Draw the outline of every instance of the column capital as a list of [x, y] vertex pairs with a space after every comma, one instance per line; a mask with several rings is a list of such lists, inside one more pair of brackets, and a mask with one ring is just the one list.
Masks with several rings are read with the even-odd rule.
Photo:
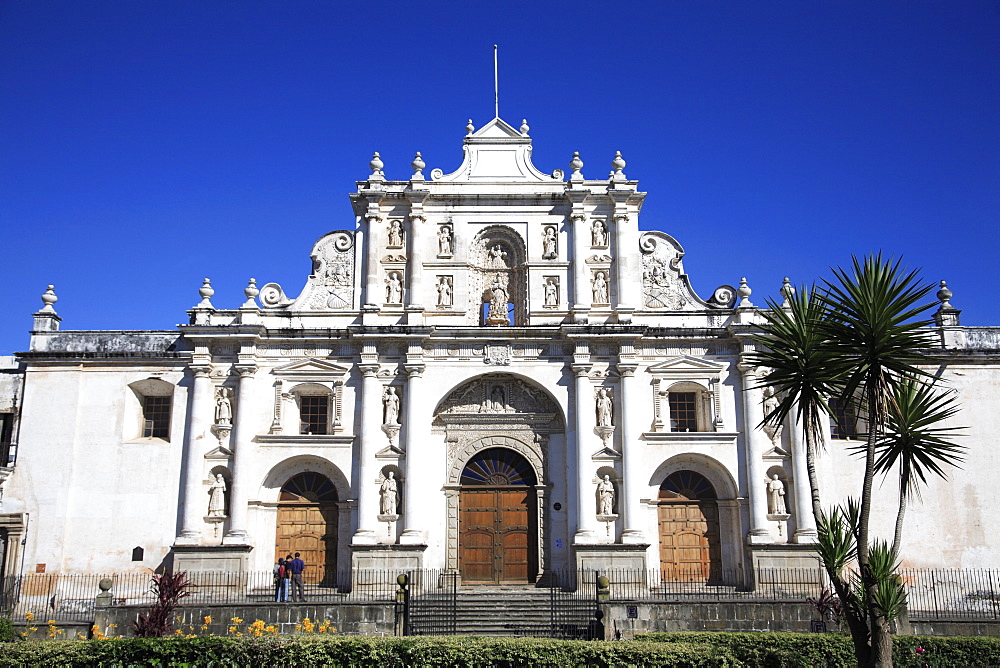
[[364, 215], [365, 220], [370, 223], [374, 223], [381, 222], [384, 218], [380, 214], [373, 212], [369, 212]]
[[629, 214], [625, 213], [614, 213], [613, 218], [614, 222], [621, 224], [628, 223], [630, 218]]
[[587, 377], [590, 372], [592, 368], [592, 364], [586, 363], [575, 363], [571, 365], [572, 371], [577, 378], [583, 378]]
[[634, 362], [619, 362], [616, 366], [619, 373], [622, 377], [634, 377], [635, 372], [638, 366], [638, 364]]
[[571, 221], [576, 222], [585, 222], [589, 216], [583, 213], [572, 213], [570, 216]]
[[419, 213], [412, 213], [408, 215], [408, 218], [411, 223], [424, 222], [426, 221], [426, 217]]
[[376, 363], [372, 364], [360, 364], [359, 368], [365, 378], [373, 378], [377, 377], [377, 373], [379, 369], [379, 365]]
[[753, 379], [759, 376], [760, 371], [760, 367], [757, 366], [746, 361], [741, 361], [737, 364], [737, 368], [741, 373], [745, 379]]
[[234, 366], [235, 370], [239, 374], [240, 378], [253, 378], [259, 367], [253, 364], [239, 364]]
[[188, 367], [195, 378], [208, 378], [210, 375], [213, 369], [211, 365], [192, 365]]
[[424, 371], [427, 365], [422, 364], [404, 364], [404, 369], [407, 374], [410, 378], [420, 377]]

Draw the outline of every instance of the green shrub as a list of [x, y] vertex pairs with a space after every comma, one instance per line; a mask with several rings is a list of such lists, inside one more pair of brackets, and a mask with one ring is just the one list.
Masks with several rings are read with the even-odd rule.
[[11, 642], [20, 639], [15, 630], [13, 622], [9, 617], [0, 617], [0, 642]]
[[29, 665], [70, 666], [130, 665], [163, 666], [184, 664], [202, 666], [280, 666], [287, 668], [302, 666], [375, 666], [390, 668], [414, 666], [447, 666], [475, 668], [511, 668], [523, 665], [676, 667], [683, 668], [733, 668], [742, 665], [725, 651], [703, 644], [697, 646], [680, 643], [562, 641], [541, 639], [436, 637], [386, 638], [357, 636], [325, 638], [257, 638], [203, 637], [190, 639], [172, 638], [137, 638], [83, 641], [28, 642], [8, 645], [0, 649], [0, 666]]

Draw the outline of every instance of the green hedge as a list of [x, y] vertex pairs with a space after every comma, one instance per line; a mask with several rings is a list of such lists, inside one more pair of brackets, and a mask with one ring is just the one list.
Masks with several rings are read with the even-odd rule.
[[[781, 633], [732, 633], [687, 632], [683, 633], [652, 633], [639, 636], [642, 641], [710, 647], [728, 652], [737, 657], [741, 665], [751, 667], [796, 668], [800, 666], [847, 667], [856, 665], [850, 635], [837, 633], [815, 634]], [[894, 636], [894, 648], [893, 661], [896, 668], [923, 668], [926, 664], [935, 668], [1000, 666], [1000, 637], [960, 637]], [[915, 651], [918, 647], [924, 650], [919, 656]]]
[[239, 638], [210, 636], [190, 639], [173, 638], [153, 639], [132, 638], [85, 641], [29, 641], [0, 647], [0, 666], [31, 665], [62, 666], [230, 666], [280, 666], [286, 668], [301, 666], [370, 666], [384, 668], [418, 666], [492, 667], [502, 668], [531, 665], [586, 666], [612, 666], [704, 668], [735, 668], [741, 665], [726, 651], [705, 645], [689, 646], [682, 643], [562, 641], [554, 640], [502, 638], [383, 638], [359, 636], [324, 638]]

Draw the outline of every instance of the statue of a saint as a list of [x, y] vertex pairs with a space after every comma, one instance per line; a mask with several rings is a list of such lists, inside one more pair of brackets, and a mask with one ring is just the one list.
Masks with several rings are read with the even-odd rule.
[[220, 425], [227, 425], [231, 424], [233, 415], [232, 410], [232, 402], [229, 388], [223, 387], [219, 387], [216, 393], [215, 424]]
[[452, 286], [450, 278], [446, 276], [440, 276], [438, 286], [437, 284], [438, 300], [438, 306], [451, 306], [453, 303], [453, 297]]
[[785, 515], [787, 512], [784, 498], [785, 494], [784, 484], [779, 478], [778, 474], [773, 474], [772, 478], [767, 485], [769, 514], [776, 515]]
[[593, 289], [593, 303], [598, 304], [610, 304], [608, 289], [608, 286], [604, 272], [597, 272], [592, 283]]
[[543, 243], [543, 259], [555, 259], [557, 256], [557, 241], [556, 232], [554, 227], [549, 226], [545, 228]]
[[592, 225], [592, 246], [597, 247], [603, 247], [607, 246], [607, 237], [605, 224], [600, 219], [595, 219]]
[[551, 277], [548, 278], [544, 287], [544, 304], [547, 306], [558, 306], [558, 284], [555, 278]]
[[399, 220], [391, 220], [388, 235], [388, 247], [402, 247], [403, 243], [402, 231], [402, 227]]
[[224, 478], [221, 473], [217, 473], [209, 489], [209, 496], [208, 517], [225, 517], [225, 499], [226, 483]]
[[610, 391], [606, 388], [599, 388], [596, 398], [597, 426], [608, 427], [612, 426], [613, 414], [613, 403]]
[[397, 483], [394, 477], [394, 471], [389, 471], [380, 488], [380, 514], [385, 515], [396, 515], [398, 497], [397, 494]]
[[386, 388], [383, 398], [384, 410], [384, 424], [389, 425], [399, 425], [398, 419], [400, 404], [399, 396], [396, 393], [395, 388], [390, 386]]
[[602, 481], [598, 483], [597, 489], [598, 497], [598, 514], [603, 515], [612, 515], [613, 511], [615, 490], [613, 484], [610, 480], [609, 475], [605, 475]]
[[507, 268], [507, 261], [506, 263], [507, 254], [498, 243], [489, 250], [490, 267], [495, 268]]
[[439, 255], [450, 255], [453, 253], [452, 244], [452, 236], [450, 227], [446, 225], [442, 225], [439, 229], [438, 235], [439, 247]]
[[497, 321], [501, 320], [508, 321], [508, 294], [497, 276], [490, 290], [491, 296], [488, 314], [488, 319]]
[[402, 303], [402, 280], [399, 272], [391, 272], [386, 280], [387, 284], [387, 303], [394, 304], [398, 304]]
[[764, 416], [766, 418], [775, 412], [778, 408], [779, 403], [772, 388], [768, 387], [765, 387], [763, 393], [763, 404]]

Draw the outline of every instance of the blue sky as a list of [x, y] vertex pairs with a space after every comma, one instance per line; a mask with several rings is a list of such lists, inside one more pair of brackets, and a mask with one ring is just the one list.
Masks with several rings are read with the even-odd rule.
[[249, 276], [296, 293], [310, 270], [309, 249], [321, 233], [354, 226], [347, 195], [366, 174], [372, 151], [380, 150], [388, 178], [406, 179], [414, 152], [422, 151], [428, 169], [455, 170], [468, 117], [479, 126], [493, 117], [492, 44], [500, 44], [500, 116], [515, 125], [527, 117], [534, 142], [534, 162], [543, 171], [566, 167], [573, 151], [580, 151], [587, 177], [605, 177], [617, 149], [628, 162], [625, 173], [649, 193], [639, 224], [671, 233], [686, 249], [685, 267], [700, 295], [746, 275], [756, 303], [776, 294], [783, 276], [810, 283], [857, 254], [883, 249], [920, 268], [928, 281], [948, 280], [965, 325], [1000, 325], [996, 307], [1000, 157], [1000, 3], [995, 1], [899, 2], [415, 3], [112, 1], [3, 0], [0, 4], [0, 251], [5, 296], [0, 324], [0, 355], [27, 349], [29, 328], [46, 284], [55, 283], [63, 329], [159, 329], [185, 322], [203, 276], [212, 277], [217, 308], [236, 308]]

